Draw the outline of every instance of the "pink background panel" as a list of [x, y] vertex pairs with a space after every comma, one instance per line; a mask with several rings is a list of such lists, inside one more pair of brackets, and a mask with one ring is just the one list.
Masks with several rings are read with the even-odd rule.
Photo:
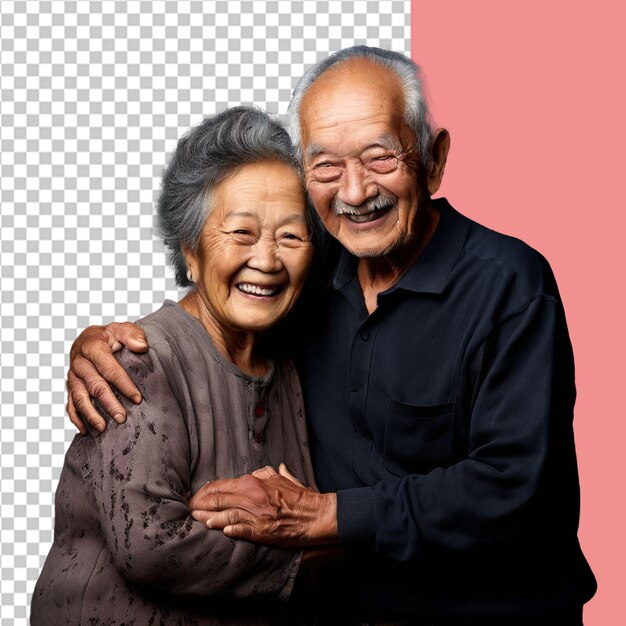
[[624, 293], [626, 289], [625, 262], [626, 99], [625, 95], [626, 55], [624, 48], [626, 21], [621, 1], [574, 2], [565, 0], [512, 2], [494, 0], [452, 1], [412, 0], [412, 57], [425, 69], [436, 124], [451, 131], [451, 150], [440, 195], [448, 198], [459, 211], [495, 229], [523, 239], [547, 257], [553, 268], [564, 300], [576, 361], [578, 398], [574, 417], [582, 496], [580, 541], [599, 582], [598, 594], [585, 606], [585, 626], [621, 626], [626, 623], [625, 461], [626, 447]]

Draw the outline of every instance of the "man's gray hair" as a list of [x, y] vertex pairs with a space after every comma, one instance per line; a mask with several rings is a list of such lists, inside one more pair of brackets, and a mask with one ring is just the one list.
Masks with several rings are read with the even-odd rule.
[[168, 259], [174, 271], [177, 285], [185, 287], [192, 284], [186, 276], [187, 268], [182, 250], [183, 246], [195, 253], [198, 248], [201, 232], [212, 207], [212, 195], [220, 183], [244, 165], [269, 161], [279, 161], [292, 166], [297, 174], [302, 178], [301, 170], [286, 129], [266, 113], [255, 107], [237, 106], [209, 118], [190, 130], [180, 139], [170, 162], [162, 176], [161, 191], [157, 204], [156, 229], [168, 249]]
[[387, 68], [397, 76], [402, 87], [404, 98], [404, 121], [412, 129], [419, 144], [420, 160], [427, 170], [431, 163], [430, 147], [433, 134], [432, 122], [420, 66], [404, 55], [393, 51], [361, 45], [357, 45], [340, 50], [323, 59], [307, 71], [298, 82], [293, 92], [288, 110], [290, 121], [290, 135], [295, 147], [298, 158], [303, 162], [301, 142], [300, 111], [302, 102], [308, 90], [315, 81], [329, 69], [338, 64], [354, 58], [364, 58]]

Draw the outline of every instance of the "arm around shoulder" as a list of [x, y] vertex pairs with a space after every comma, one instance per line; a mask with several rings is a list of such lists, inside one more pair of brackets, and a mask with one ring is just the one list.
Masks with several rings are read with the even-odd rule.
[[137, 388], [125, 371], [118, 363], [113, 354], [125, 346], [136, 352], [146, 352], [148, 346], [144, 332], [138, 325], [129, 322], [121, 323], [114, 323], [104, 326], [91, 326], [82, 331], [73, 343], [70, 353], [70, 365], [67, 378], [68, 399], [66, 408], [69, 418], [82, 434], [87, 434], [86, 423], [102, 433], [107, 423], [93, 406], [93, 401], [97, 400], [108, 415], [112, 416], [117, 422], [122, 422], [126, 416], [126, 410], [118, 400], [111, 386], [136, 403], [141, 402], [141, 396]]

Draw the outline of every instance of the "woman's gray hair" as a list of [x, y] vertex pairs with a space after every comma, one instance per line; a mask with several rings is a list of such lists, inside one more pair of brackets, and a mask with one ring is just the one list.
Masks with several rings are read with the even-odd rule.
[[174, 271], [177, 285], [184, 287], [192, 285], [187, 276], [187, 268], [182, 249], [183, 246], [192, 251], [197, 251], [203, 226], [212, 208], [212, 194], [223, 180], [245, 165], [268, 161], [280, 161], [292, 166], [297, 174], [302, 177], [301, 170], [288, 134], [281, 124], [259, 109], [246, 106], [236, 106], [209, 118], [187, 132], [179, 141], [170, 162], [162, 176], [161, 191], [157, 204], [156, 231], [163, 239], [168, 251], [168, 259]]
[[354, 58], [368, 59], [391, 70], [399, 79], [404, 93], [404, 121], [412, 129], [419, 144], [420, 157], [423, 166], [427, 170], [431, 163], [430, 149], [433, 133], [432, 122], [420, 67], [403, 54], [379, 48], [360, 45], [340, 50], [323, 59], [307, 71], [298, 82], [293, 92], [288, 111], [290, 119], [290, 135], [295, 147], [298, 158], [303, 162], [300, 131], [300, 108], [305, 95], [313, 83], [330, 68], [338, 64]]

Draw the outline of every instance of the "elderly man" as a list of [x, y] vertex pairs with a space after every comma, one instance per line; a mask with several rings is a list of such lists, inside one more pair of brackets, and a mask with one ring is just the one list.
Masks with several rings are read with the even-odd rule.
[[[297, 361], [303, 385], [319, 494], [298, 484], [283, 467], [207, 484], [190, 501], [194, 516], [231, 537], [279, 546], [307, 548], [313, 556], [340, 547], [340, 561], [318, 566], [316, 584], [307, 591], [319, 623], [351, 623], [523, 625], [581, 625], [583, 604], [593, 596], [597, 584], [578, 544], [579, 487], [572, 422], [575, 393], [572, 349], [557, 287], [547, 261], [521, 241], [494, 232], [462, 216], [443, 199], [432, 200], [441, 183], [449, 146], [448, 131], [431, 127], [417, 66], [401, 54], [359, 46], [337, 52], [310, 69], [297, 85], [290, 106], [292, 134], [302, 160], [309, 196], [326, 230], [340, 245], [327, 281], [311, 287], [302, 308], [302, 345], [297, 347]], [[109, 412], [123, 418], [123, 409], [90, 361], [129, 398], [138, 392], [116, 368], [110, 350], [123, 344], [142, 350], [141, 332], [129, 324], [87, 328], [73, 345], [68, 410], [73, 422], [83, 430], [79, 415], [102, 428], [88, 396], [98, 397]]]

